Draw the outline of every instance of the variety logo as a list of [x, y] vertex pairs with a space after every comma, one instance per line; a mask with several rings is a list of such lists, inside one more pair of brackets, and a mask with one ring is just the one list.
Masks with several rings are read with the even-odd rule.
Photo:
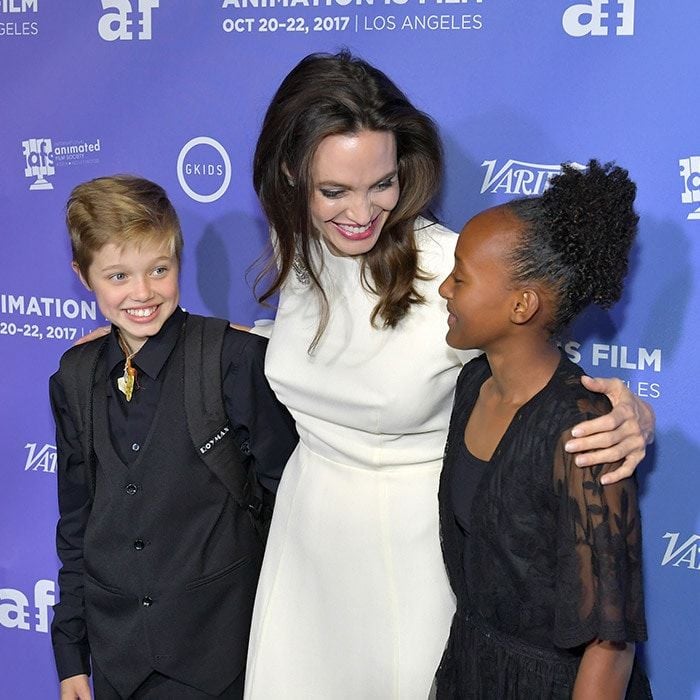
[[661, 562], [661, 566], [671, 565], [675, 567], [683, 566], [695, 570], [700, 570], [700, 535], [695, 534], [690, 536], [683, 542], [678, 545], [680, 533], [673, 533], [667, 532], [662, 539], [668, 539], [667, 547]]
[[45, 444], [39, 448], [37, 443], [26, 443], [25, 448], [28, 452], [25, 464], [24, 471], [42, 471], [46, 473], [55, 473], [57, 456], [56, 446], [49, 444]]
[[25, 176], [31, 178], [36, 178], [29, 188], [31, 190], [52, 190], [54, 185], [45, 178], [55, 174], [53, 149], [51, 139], [43, 138], [35, 139], [22, 140], [23, 153], [25, 160]]
[[589, 0], [589, 2], [574, 4], [566, 9], [562, 18], [562, 25], [567, 34], [575, 37], [594, 36], [607, 36], [610, 28], [614, 27], [616, 36], [632, 36], [634, 32], [634, 22], [635, 0]]
[[218, 200], [227, 190], [231, 181], [232, 169], [230, 158], [223, 146], [213, 138], [201, 136], [192, 139], [184, 145], [179, 154], [177, 161], [177, 174], [178, 180], [184, 192], [193, 200], [204, 203], [208, 203]]
[[[513, 195], [539, 195], [547, 188], [552, 177], [560, 173], [562, 168], [561, 164], [540, 164], [510, 159], [498, 169], [496, 169], [497, 160], [486, 160], [481, 165], [487, 169], [482, 185], [480, 193], [504, 194]], [[569, 164], [577, 169], [583, 169], [586, 167], [575, 162]]]
[[[19, 590], [10, 588], [0, 588], [0, 625], [12, 629], [31, 630], [33, 621], [35, 631], [45, 633], [49, 632], [48, 609], [55, 604], [55, 583], [51, 580], [43, 579], [36, 582], [33, 592], [33, 606], [30, 607], [29, 597]], [[34, 612], [32, 617], [32, 607]]]
[[680, 198], [684, 204], [695, 205], [699, 205], [687, 215], [687, 220], [700, 220], [700, 156], [691, 156], [679, 160], [680, 171], [680, 175], [683, 179], [683, 184], [684, 188]]
[[132, 40], [134, 36], [134, 28], [138, 27], [137, 40], [152, 40], [152, 11], [159, 7], [159, 0], [102, 0], [102, 10], [110, 10], [101, 17], [98, 24], [98, 31], [101, 38], [106, 41], [125, 40]]

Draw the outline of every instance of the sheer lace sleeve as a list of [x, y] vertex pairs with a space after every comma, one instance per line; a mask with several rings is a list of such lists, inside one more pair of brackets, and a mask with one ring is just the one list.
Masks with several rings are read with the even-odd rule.
[[[596, 638], [617, 641], [642, 641], [646, 639], [641, 564], [641, 527], [635, 479], [631, 478], [611, 485], [602, 486], [599, 477], [619, 465], [606, 464], [588, 468], [576, 468], [572, 455], [564, 452], [564, 444], [572, 436], [568, 429], [562, 435], [555, 451], [553, 477], [558, 500], [557, 573], [555, 603], [554, 642], [562, 648], [572, 648]], [[605, 407], [587, 403], [591, 405], [580, 406], [585, 417], [594, 417], [607, 411]]]

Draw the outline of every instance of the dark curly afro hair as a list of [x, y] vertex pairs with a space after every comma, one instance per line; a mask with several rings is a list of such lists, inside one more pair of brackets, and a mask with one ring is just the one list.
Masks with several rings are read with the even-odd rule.
[[552, 178], [549, 188], [539, 197], [518, 199], [504, 205], [524, 223], [524, 229], [511, 258], [514, 282], [540, 281], [550, 287], [556, 294], [556, 307], [548, 329], [553, 333], [560, 331], [582, 310], [591, 303], [608, 308], [620, 298], [628, 266], [628, 254], [637, 231], [638, 217], [634, 209], [636, 186], [630, 179], [627, 171], [610, 163], [603, 165], [592, 159], [583, 171], [565, 164], [562, 173]]

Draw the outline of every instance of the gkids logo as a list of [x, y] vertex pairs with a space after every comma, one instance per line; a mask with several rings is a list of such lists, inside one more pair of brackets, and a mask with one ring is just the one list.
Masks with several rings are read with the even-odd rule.
[[51, 139], [42, 138], [44, 139], [30, 139], [22, 141], [23, 153], [25, 160], [25, 176], [31, 178], [33, 177], [37, 179], [29, 186], [29, 190], [50, 190], [54, 187], [45, 177], [55, 175], [53, 148]]
[[679, 160], [680, 174], [683, 179], [684, 190], [681, 195], [681, 199], [684, 204], [699, 204], [696, 208], [687, 215], [687, 220], [700, 220], [700, 156], [690, 156], [690, 157]]
[[[152, 11], [159, 7], [159, 0], [102, 0], [102, 9], [111, 11], [104, 14], [99, 20], [98, 29], [100, 37], [106, 41], [125, 40], [132, 40], [134, 36], [133, 28], [139, 27], [137, 38], [141, 40], [150, 40], [152, 36]], [[138, 10], [133, 9], [137, 4]]]
[[[551, 165], [525, 162], [510, 159], [496, 171], [496, 160], [486, 160], [481, 165], [487, 169], [480, 192], [482, 194], [486, 193], [501, 194], [539, 195], [546, 189], [551, 178], [561, 172], [561, 165], [555, 164]], [[585, 166], [572, 161], [571, 166], [582, 170]]]
[[672, 533], [668, 532], [662, 537], [669, 540], [663, 557], [661, 563], [661, 567], [670, 564], [675, 567], [683, 566], [694, 570], [700, 570], [700, 535], [694, 534], [687, 538], [682, 544], [678, 545], [680, 532]]
[[208, 203], [218, 200], [227, 190], [231, 180], [232, 170], [230, 158], [223, 146], [213, 138], [202, 136], [191, 139], [185, 144], [179, 154], [177, 162], [177, 172], [178, 180], [184, 192], [193, 200], [204, 203]]
[[562, 17], [562, 24], [565, 31], [570, 35], [575, 37], [592, 36], [607, 36], [611, 27], [615, 27], [615, 34], [619, 36], [630, 36], [634, 34], [634, 22], [635, 0], [590, 0], [586, 3], [578, 3], [567, 8]]
[[[30, 604], [28, 597], [20, 590], [9, 588], [0, 588], [0, 625], [12, 629], [31, 630]], [[35, 613], [33, 619], [36, 623], [34, 629], [39, 632], [47, 633], [49, 631], [48, 610], [55, 602], [55, 583], [51, 580], [43, 579], [36, 582], [33, 593], [33, 605]]]
[[26, 443], [25, 448], [28, 452], [24, 468], [24, 471], [41, 471], [47, 473], [55, 473], [57, 456], [56, 446], [49, 444], [44, 444], [41, 448], [37, 449], [37, 443]]

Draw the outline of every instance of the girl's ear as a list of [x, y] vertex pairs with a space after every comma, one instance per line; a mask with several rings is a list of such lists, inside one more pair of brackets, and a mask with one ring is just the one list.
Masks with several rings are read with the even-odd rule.
[[511, 309], [510, 318], [511, 322], [520, 325], [527, 323], [537, 312], [541, 306], [541, 301], [539, 293], [535, 289], [527, 288], [517, 292], [514, 297]]
[[88, 281], [83, 274], [78, 265], [74, 260], [71, 264], [72, 268], [85, 288], [89, 291], [93, 291]]

